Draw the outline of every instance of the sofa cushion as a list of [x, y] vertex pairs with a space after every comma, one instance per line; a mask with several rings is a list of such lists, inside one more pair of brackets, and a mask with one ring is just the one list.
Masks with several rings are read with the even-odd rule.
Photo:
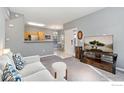
[[22, 81], [54, 81], [55, 80], [53, 76], [52, 76], [48, 70], [42, 70], [38, 72], [23, 78], [22, 77]]
[[13, 58], [16, 68], [16, 69], [21, 70], [24, 68], [24, 61], [21, 55], [22, 54], [16, 54], [12, 56], [14, 57]]
[[0, 56], [0, 69], [3, 70], [6, 64], [9, 63], [11, 64], [11, 60], [7, 57], [9, 56], [4, 55], [2, 56]]
[[33, 56], [23, 57], [23, 58], [25, 62], [25, 64], [35, 63], [36, 62], [40, 62], [40, 56], [39, 55], [35, 55]]
[[10, 59], [14, 59], [12, 58], [13, 54], [11, 51], [6, 54], [4, 55], [7, 55]]
[[37, 72], [43, 69], [47, 69], [45, 67], [42, 63], [38, 62], [34, 63], [25, 65], [23, 69], [21, 70], [19, 70], [19, 72], [22, 76], [23, 77], [24, 77]]
[[3, 71], [2, 77], [2, 81], [21, 81], [21, 75], [16, 71], [18, 70], [14, 69], [14, 67], [10, 64], [7, 63]]
[[15, 69], [16, 67], [13, 60], [13, 53], [11, 51], [6, 54], [3, 55], [5, 55], [10, 59], [11, 63]]

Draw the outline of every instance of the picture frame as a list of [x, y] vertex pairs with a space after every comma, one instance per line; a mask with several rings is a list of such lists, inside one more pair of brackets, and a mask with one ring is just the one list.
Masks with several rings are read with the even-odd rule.
[[80, 41], [83, 37], [83, 32], [82, 31], [78, 31], [77, 36], [77, 37]]

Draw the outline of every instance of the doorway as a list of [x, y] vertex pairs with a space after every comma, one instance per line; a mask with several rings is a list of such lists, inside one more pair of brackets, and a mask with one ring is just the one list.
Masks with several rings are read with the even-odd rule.
[[72, 56], [75, 56], [75, 33], [77, 32], [77, 28], [72, 28], [74, 29], [69, 29], [64, 31], [65, 35], [65, 53], [66, 53]]

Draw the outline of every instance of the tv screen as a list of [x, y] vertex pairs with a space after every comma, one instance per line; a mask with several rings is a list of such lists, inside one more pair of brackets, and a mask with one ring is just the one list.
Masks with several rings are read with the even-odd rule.
[[113, 52], [113, 35], [102, 35], [100, 36], [90, 36], [84, 37], [84, 50], [91, 51], [95, 51], [98, 52], [96, 51], [101, 52]]

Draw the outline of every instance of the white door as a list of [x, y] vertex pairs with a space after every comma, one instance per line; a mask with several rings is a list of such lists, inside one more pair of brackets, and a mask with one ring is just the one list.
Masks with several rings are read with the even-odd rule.
[[66, 30], [64, 31], [65, 35], [65, 53], [70, 54], [68, 55], [74, 56], [75, 52], [74, 51], [74, 33], [75, 29], [68, 29], [70, 30]]

